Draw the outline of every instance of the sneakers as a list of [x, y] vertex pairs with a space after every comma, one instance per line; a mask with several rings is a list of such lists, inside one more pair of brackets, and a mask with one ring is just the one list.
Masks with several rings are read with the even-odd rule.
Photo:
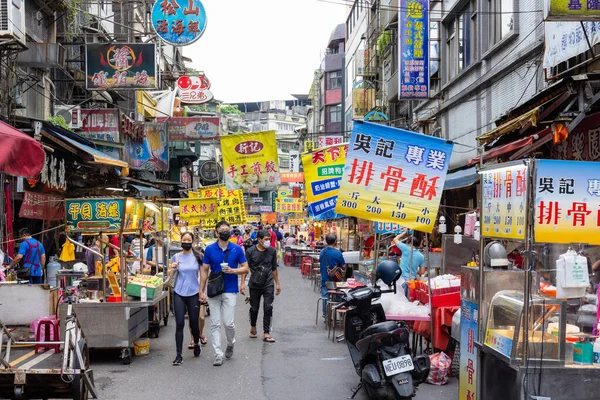
[[223, 360], [222, 356], [220, 356], [216, 355], [214, 360], [213, 362], [213, 366], [221, 366], [223, 364]]
[[181, 355], [177, 355], [172, 365], [174, 366], [178, 366], [182, 365], [183, 361], [183, 359]]
[[225, 358], [230, 359], [232, 357], [233, 353], [234, 347], [233, 345], [228, 345], [225, 352]]
[[199, 357], [201, 353], [201, 349], [200, 344], [195, 344], [194, 347], [194, 357]]

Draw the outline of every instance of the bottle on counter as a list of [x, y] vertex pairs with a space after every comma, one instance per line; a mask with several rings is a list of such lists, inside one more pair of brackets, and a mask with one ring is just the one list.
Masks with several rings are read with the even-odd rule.
[[600, 365], [600, 338], [597, 338], [594, 343], [593, 348], [593, 364], [596, 365]]
[[146, 302], [147, 300], [147, 291], [146, 284], [144, 284], [141, 289], [140, 292], [141, 300], [142, 302]]

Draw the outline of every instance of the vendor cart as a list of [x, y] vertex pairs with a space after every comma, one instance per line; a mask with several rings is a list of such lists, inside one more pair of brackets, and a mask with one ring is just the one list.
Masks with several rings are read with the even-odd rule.
[[[63, 341], [41, 342], [18, 342], [1, 320], [0, 323], [0, 342], [2, 346], [0, 353], [0, 398], [17, 398], [21, 399], [44, 398], [64, 398], [84, 400], [90, 397], [97, 398], [95, 390], [93, 372], [89, 366], [88, 347], [86, 339], [73, 308], [70, 304], [65, 304], [64, 321], [66, 327]], [[31, 347], [26, 346], [36, 346], [34, 351]]]

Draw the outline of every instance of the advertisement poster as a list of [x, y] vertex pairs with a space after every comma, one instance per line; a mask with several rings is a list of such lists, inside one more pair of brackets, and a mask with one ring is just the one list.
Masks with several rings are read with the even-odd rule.
[[261, 221], [264, 225], [269, 224], [275, 224], [277, 221], [277, 213], [273, 212], [263, 212], [261, 215]]
[[198, 40], [204, 32], [207, 24], [207, 20], [205, 8], [200, 0], [156, 0], [152, 9], [151, 17], [154, 30], [160, 39], [170, 44], [177, 46], [183, 46], [191, 44]]
[[215, 198], [211, 198], [203, 199], [198, 198], [194, 199], [183, 199], [179, 201], [180, 213], [180, 218], [188, 223], [188, 226], [214, 227], [218, 216], [217, 209], [218, 200]]
[[546, 0], [544, 3], [545, 15], [545, 19], [549, 21], [556, 20], [574, 21], [578, 23], [583, 20], [592, 20], [597, 19], [600, 15], [600, 3], [593, 0]]
[[555, 66], [589, 50], [585, 35], [586, 32], [592, 47], [600, 42], [600, 21], [575, 22], [567, 21], [557, 21], [555, 22], [545, 22], [545, 47], [543, 67], [547, 69]]
[[23, 200], [18, 216], [22, 218], [52, 221], [64, 220], [65, 215], [64, 214], [65, 209], [63, 205], [64, 197], [46, 193], [40, 193], [25, 191], [23, 194]]
[[528, 167], [521, 163], [511, 166], [480, 171], [483, 188], [483, 207], [481, 211], [481, 236], [488, 237], [512, 239], [524, 239], [527, 210], [527, 185]]
[[277, 198], [275, 203], [276, 207], [275, 208], [275, 212], [284, 213], [302, 213], [303, 211], [302, 200], [295, 198], [285, 198], [281, 199]]
[[246, 220], [248, 224], [259, 224], [261, 220], [261, 219], [260, 215], [252, 215], [252, 214], [246, 216]]
[[242, 190], [228, 190], [222, 185], [215, 185], [202, 188], [194, 192], [189, 193], [190, 199], [180, 200], [180, 219], [188, 221], [188, 225], [196, 225], [200, 226], [204, 229], [213, 229], [219, 221], [224, 220], [233, 225], [241, 225], [246, 223], [246, 212], [243, 194]]
[[125, 89], [156, 89], [156, 49], [154, 44], [128, 43], [94, 43], [86, 45], [86, 89], [90, 90]]
[[230, 135], [221, 137], [221, 145], [226, 187], [231, 190], [257, 188], [263, 190], [275, 189], [280, 182], [277, 147], [275, 146], [276, 140], [275, 130], [262, 132]]
[[141, 143], [130, 141], [127, 142], [126, 149], [128, 156], [128, 162], [130, 167], [134, 169], [153, 171], [157, 170], [166, 172], [169, 168], [168, 145], [168, 137], [165, 124], [144, 122], [145, 133], [145, 137]]
[[430, 233], [436, 221], [440, 201], [453, 148], [453, 144], [441, 139], [404, 130], [366, 122], [355, 122], [335, 211], [342, 214], [373, 221], [397, 223], [408, 228]]
[[66, 200], [66, 230], [81, 230], [97, 232], [116, 232], [120, 230], [125, 210], [125, 199], [78, 199], [76, 200]]
[[280, 179], [282, 183], [300, 183], [304, 182], [304, 173], [302, 172], [284, 172], [280, 173]]
[[76, 131], [78, 134], [88, 139], [115, 143], [120, 145], [120, 132], [119, 109], [101, 109], [97, 110], [87, 109], [83, 110], [80, 110], [82, 123], [82, 128]]
[[534, 240], [539, 243], [582, 243], [596, 245], [600, 244], [600, 237], [597, 233], [600, 226], [600, 169], [597, 162], [566, 161], [558, 160], [537, 160], [536, 179]]
[[167, 119], [168, 131], [170, 141], [182, 141], [186, 142], [207, 141], [214, 141], [220, 138], [220, 117], [173, 117]]
[[428, 98], [429, 92], [429, 0], [403, 0], [399, 15], [398, 43], [399, 69], [399, 99], [421, 99]]
[[348, 144], [341, 144], [316, 150], [310, 153], [306, 153], [302, 155], [302, 161], [305, 179], [305, 189], [308, 206], [309, 215], [314, 219], [336, 218], [337, 215], [335, 211], [340, 183], [344, 168], [348, 151]]
[[460, 370], [459, 377], [459, 400], [476, 400], [477, 386], [477, 377], [478, 359], [477, 350], [474, 342], [478, 340], [478, 304], [463, 300], [462, 299], [461, 304], [460, 356], [459, 365]]

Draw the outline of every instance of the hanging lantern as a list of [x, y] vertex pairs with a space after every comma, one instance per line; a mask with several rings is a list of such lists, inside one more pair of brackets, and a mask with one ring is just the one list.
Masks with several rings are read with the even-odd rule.
[[478, 221], [476, 221], [474, 227], [473, 238], [478, 241], [480, 240], [480, 222]]
[[462, 229], [458, 224], [455, 228], [454, 243], [457, 244], [461, 244], [462, 242], [462, 237], [461, 232], [462, 234]]
[[446, 220], [444, 216], [440, 216], [439, 221], [438, 232], [442, 234], [447, 233]]

